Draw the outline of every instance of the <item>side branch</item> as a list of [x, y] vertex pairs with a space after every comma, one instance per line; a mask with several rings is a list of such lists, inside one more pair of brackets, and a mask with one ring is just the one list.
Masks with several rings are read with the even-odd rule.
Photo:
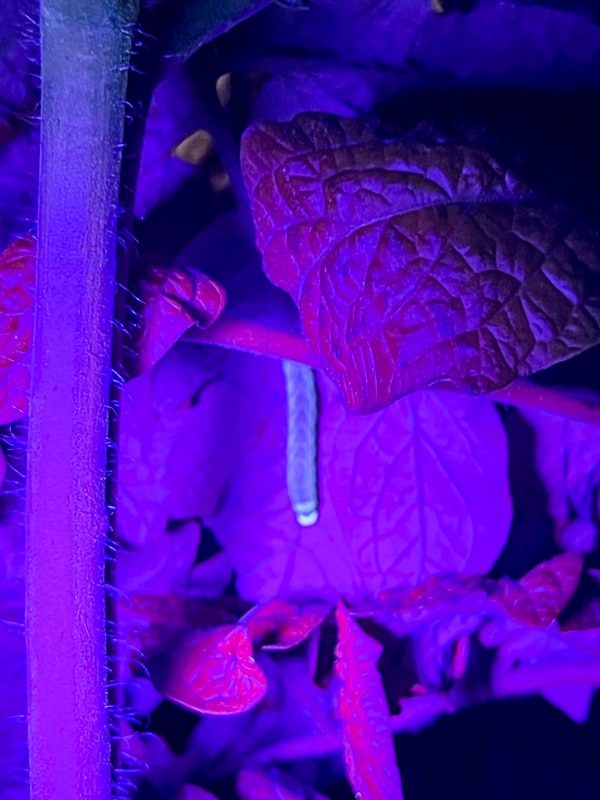
[[[207, 329], [192, 328], [184, 335], [186, 340], [238, 350], [253, 354], [295, 361], [312, 367], [316, 369], [320, 368], [318, 360], [306, 341], [300, 336], [269, 328], [261, 324], [223, 317]], [[541, 386], [519, 378], [507, 387], [481, 397], [497, 403], [524, 408], [532, 408], [579, 422], [600, 426], [600, 402], [586, 402], [568, 394], [564, 391]], [[437, 390], [451, 391], [441, 387]]]

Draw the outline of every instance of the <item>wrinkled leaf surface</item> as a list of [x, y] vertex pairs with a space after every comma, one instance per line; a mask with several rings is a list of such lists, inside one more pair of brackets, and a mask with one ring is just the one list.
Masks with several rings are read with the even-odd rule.
[[247, 130], [242, 147], [242, 164], [257, 229], [257, 241], [269, 279], [289, 292], [299, 307], [304, 332], [329, 377], [341, 388], [348, 409], [363, 413], [380, 408], [403, 395], [438, 382], [471, 393], [489, 392], [571, 356], [600, 340], [600, 243], [597, 237], [564, 208], [550, 205], [486, 151], [422, 126], [398, 140], [379, 138], [373, 123], [307, 113], [286, 124], [262, 123]]

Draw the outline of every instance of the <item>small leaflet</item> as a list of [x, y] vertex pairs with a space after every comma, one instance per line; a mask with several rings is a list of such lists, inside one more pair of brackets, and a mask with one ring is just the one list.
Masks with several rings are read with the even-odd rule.
[[268, 278], [291, 295], [299, 309], [303, 332], [328, 377], [337, 385], [350, 412], [372, 413], [409, 393], [442, 382], [448, 387], [474, 394], [491, 392], [579, 353], [600, 341], [600, 310], [596, 289], [600, 273], [600, 239], [575, 214], [562, 206], [546, 204], [526, 182], [489, 152], [464, 139], [421, 125], [397, 139], [381, 138], [374, 122], [306, 112], [285, 123], [258, 123], [247, 130], [242, 141], [241, 162], [257, 229], [257, 242]]
[[336, 673], [340, 680], [339, 697], [339, 712], [341, 717], [344, 755], [347, 776], [355, 796], [363, 800], [401, 800], [403, 796], [399, 770], [397, 765], [389, 711], [377, 662], [383, 650], [382, 646], [367, 635], [340, 601], [336, 613], [339, 635], [336, 651]]
[[144, 281], [144, 324], [142, 336], [139, 346], [139, 372], [144, 371], [161, 359], [164, 355], [187, 330], [194, 325], [205, 328], [213, 324], [223, 311], [226, 301], [225, 289], [217, 282], [203, 273], [179, 270], [154, 270], [151, 281]]
[[491, 597], [514, 619], [536, 627], [546, 627], [552, 623], [564, 609], [576, 590], [583, 567], [583, 558], [577, 553], [564, 553], [544, 562], [538, 564], [516, 583], [506, 578], [498, 580]]
[[177, 795], [176, 800], [220, 800], [213, 793], [193, 784], [185, 784]]
[[330, 605], [320, 604], [296, 604], [276, 598], [250, 610], [240, 621], [247, 626], [253, 641], [261, 644], [263, 650], [273, 651], [290, 649], [303, 642], [323, 621], [331, 609]]
[[168, 699], [192, 711], [209, 714], [236, 714], [251, 709], [265, 696], [267, 684], [266, 677], [254, 659], [251, 639], [247, 628], [242, 625], [220, 627], [209, 631], [198, 631], [186, 638], [172, 660], [166, 677], [158, 687]]
[[319, 513], [317, 486], [317, 392], [313, 370], [309, 367], [285, 359], [282, 363], [286, 386], [287, 409], [286, 477], [289, 496], [298, 524], [304, 527], [313, 525], [318, 521]]
[[33, 333], [33, 295], [35, 260], [35, 245], [31, 237], [14, 240], [0, 255], [0, 425], [4, 425], [22, 418], [27, 411], [30, 374], [29, 363]]

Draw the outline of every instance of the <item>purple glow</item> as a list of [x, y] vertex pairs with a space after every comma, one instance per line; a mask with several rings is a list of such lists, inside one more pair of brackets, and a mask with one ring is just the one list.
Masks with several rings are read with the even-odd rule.
[[[227, 0], [143, 3], [138, 26], [129, 2], [52, 0], [42, 7], [41, 126], [25, 126], [40, 97], [25, 55], [0, 28], [0, 213], [0, 281], [0, 795], [7, 800], [128, 797], [142, 800], [421, 800], [432, 797], [585, 797], [600, 793], [600, 762], [587, 756], [598, 722], [600, 671], [600, 370], [600, 245], [588, 222], [599, 218], [600, 126], [591, 115], [600, 85], [600, 27], [594, 11], [491, 2], [374, 2]], [[37, 161], [37, 130], [42, 134], [37, 247], [32, 245], [34, 185], [25, 168]], [[107, 568], [107, 496], [117, 505], [115, 563]], [[111, 378], [127, 363], [123, 387], [109, 395]], [[108, 403], [118, 405], [119, 426], [108, 428]], [[33, 303], [31, 266], [37, 250], [36, 296]]]

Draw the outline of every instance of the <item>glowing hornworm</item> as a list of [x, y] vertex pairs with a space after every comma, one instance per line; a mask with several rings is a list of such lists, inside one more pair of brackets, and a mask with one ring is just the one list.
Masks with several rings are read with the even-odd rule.
[[291, 361], [283, 360], [283, 367], [286, 385], [287, 403], [287, 463], [286, 476], [288, 492], [298, 523], [303, 526], [315, 525], [319, 515], [317, 485], [317, 392], [313, 370], [307, 366]]

